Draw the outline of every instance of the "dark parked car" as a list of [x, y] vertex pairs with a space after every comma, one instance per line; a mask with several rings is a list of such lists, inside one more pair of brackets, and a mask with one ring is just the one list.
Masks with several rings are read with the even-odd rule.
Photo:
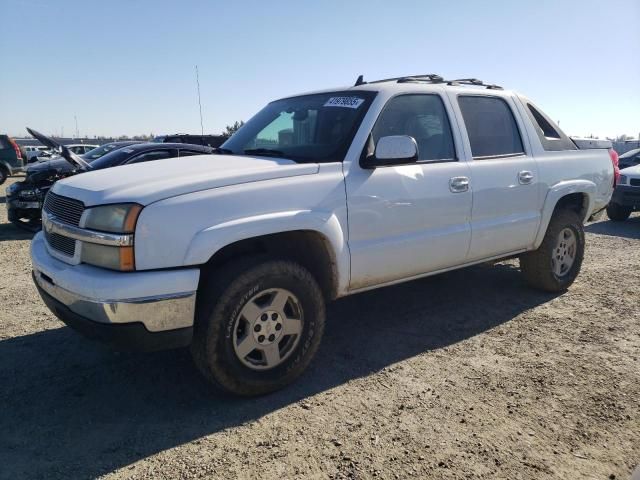
[[[28, 168], [25, 181], [15, 183], [6, 189], [6, 200], [9, 221], [21, 227], [36, 230], [40, 228], [41, 210], [46, 193], [57, 180], [73, 175], [89, 171], [129, 164], [178, 157], [207, 154], [212, 153], [213, 149], [205, 146], [175, 143], [130, 143], [119, 148], [113, 148], [107, 153], [96, 158], [92, 158], [93, 154], [101, 153], [92, 151], [85, 155], [74, 159], [61, 158], [32, 165]], [[107, 148], [107, 144], [95, 150]]]
[[640, 147], [629, 151], [619, 156], [619, 168], [622, 169], [626, 168], [640, 164]]
[[3, 184], [10, 175], [23, 171], [27, 156], [26, 151], [15, 142], [12, 138], [7, 135], [0, 135], [0, 184]]
[[229, 137], [210, 135], [196, 135], [180, 133], [179, 134], [165, 135], [156, 137], [153, 141], [160, 143], [183, 143], [194, 144], [213, 147], [214, 148], [220, 147]]

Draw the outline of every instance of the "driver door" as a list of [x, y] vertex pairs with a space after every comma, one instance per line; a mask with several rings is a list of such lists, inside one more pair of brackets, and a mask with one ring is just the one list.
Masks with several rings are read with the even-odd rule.
[[451, 127], [449, 114], [441, 96], [436, 94], [403, 94], [390, 99], [380, 115], [371, 133], [374, 144], [382, 137], [396, 135], [407, 135], [414, 138], [418, 146], [418, 160], [411, 164], [366, 169], [354, 164], [346, 178], [349, 224], [349, 245], [351, 256], [351, 289], [359, 289], [420, 275], [464, 263], [467, 255], [471, 238], [470, 222], [472, 202], [468, 164], [458, 160], [455, 144], [461, 152], [461, 138]]

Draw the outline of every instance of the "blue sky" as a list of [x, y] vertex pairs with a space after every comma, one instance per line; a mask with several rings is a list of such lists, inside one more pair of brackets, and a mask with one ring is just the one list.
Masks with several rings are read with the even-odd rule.
[[211, 1], [83, 0], [0, 0], [2, 23], [0, 30], [0, 131], [22, 136], [27, 125], [47, 133], [74, 133], [76, 114], [82, 136], [200, 131], [194, 64], [199, 66], [205, 132], [217, 133], [234, 120], [245, 120], [272, 99], [304, 91], [352, 84], [359, 73], [370, 79], [409, 74], [436, 72], [448, 78], [475, 77], [520, 91], [537, 103], [571, 135], [637, 135], [640, 131], [640, 0], [409, 1]]

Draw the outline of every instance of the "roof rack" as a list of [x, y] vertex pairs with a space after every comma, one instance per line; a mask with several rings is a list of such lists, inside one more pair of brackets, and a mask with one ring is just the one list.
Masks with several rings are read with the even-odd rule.
[[482, 86], [488, 89], [503, 90], [503, 87], [493, 84], [486, 84], [481, 80], [474, 78], [467, 78], [463, 79], [459, 79], [451, 80], [447, 81], [447, 84], [452, 86], [457, 85], [465, 85]]
[[419, 75], [413, 75], [397, 77], [390, 78], [373, 81], [367, 83], [381, 83], [395, 81], [398, 83], [413, 82], [418, 82], [443, 83], [444, 79], [439, 75], [435, 74], [421, 74]]
[[435, 74], [423, 74], [419, 75], [414, 75], [390, 78], [366, 82], [364, 80], [363, 75], [360, 75], [354, 85], [355, 86], [359, 86], [367, 83], [372, 84], [396, 81], [398, 83], [423, 82], [436, 84], [445, 83], [452, 86], [457, 85], [465, 85], [482, 86], [488, 89], [503, 90], [503, 87], [493, 84], [486, 84], [481, 80], [474, 78], [467, 78], [451, 80], [445, 80], [442, 76]]

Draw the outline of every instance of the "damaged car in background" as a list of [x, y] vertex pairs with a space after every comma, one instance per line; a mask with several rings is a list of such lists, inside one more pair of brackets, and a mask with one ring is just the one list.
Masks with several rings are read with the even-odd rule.
[[30, 133], [39, 140], [62, 154], [62, 156], [52, 160], [31, 165], [27, 170], [25, 180], [13, 184], [6, 189], [6, 203], [9, 221], [18, 226], [34, 232], [41, 228], [41, 212], [46, 194], [56, 181], [85, 172], [123, 165], [182, 156], [199, 155], [211, 153], [211, 148], [198, 145], [145, 143], [132, 141], [105, 144], [81, 156], [77, 155], [73, 151], [38, 133], [29, 129]]

